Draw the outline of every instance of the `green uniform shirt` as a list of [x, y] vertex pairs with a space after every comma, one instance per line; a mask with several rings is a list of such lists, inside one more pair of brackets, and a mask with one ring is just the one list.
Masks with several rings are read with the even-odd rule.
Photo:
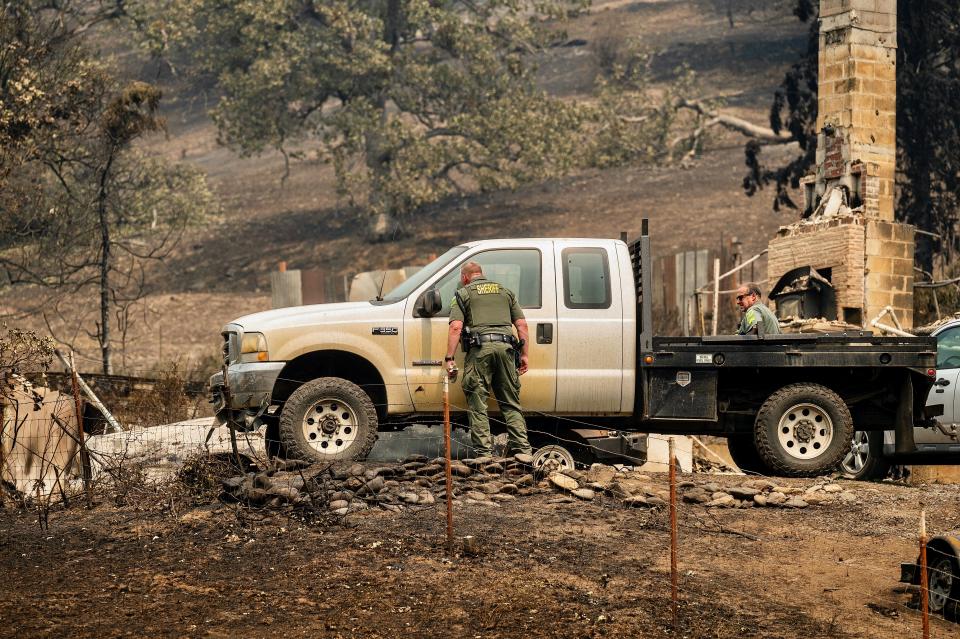
[[449, 321], [461, 321], [477, 334], [498, 333], [512, 335], [512, 326], [517, 319], [524, 319], [524, 315], [513, 292], [497, 283], [479, 276], [466, 286], [457, 291], [466, 311], [466, 318], [455, 297], [450, 304], [451, 311]]
[[742, 335], [751, 334], [758, 323], [762, 323], [762, 330], [763, 334], [781, 334], [778, 320], [771, 310], [764, 304], [758, 301], [745, 312], [740, 324], [737, 334]]

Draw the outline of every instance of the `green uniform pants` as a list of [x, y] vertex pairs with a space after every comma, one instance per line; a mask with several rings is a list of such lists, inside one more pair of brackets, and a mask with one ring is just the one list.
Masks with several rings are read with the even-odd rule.
[[491, 390], [498, 403], [505, 423], [508, 436], [507, 454], [530, 453], [531, 447], [528, 441], [525, 422], [519, 402], [520, 381], [515, 366], [513, 350], [508, 344], [500, 342], [486, 342], [477, 347], [471, 348], [465, 359], [464, 365], [463, 388], [466, 397], [472, 444], [477, 457], [492, 455], [492, 440], [487, 410], [487, 403]]

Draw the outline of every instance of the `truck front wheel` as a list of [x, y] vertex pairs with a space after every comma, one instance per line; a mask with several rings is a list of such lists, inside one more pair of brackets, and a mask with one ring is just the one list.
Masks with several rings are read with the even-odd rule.
[[325, 376], [303, 384], [285, 402], [279, 424], [279, 438], [287, 457], [315, 462], [349, 459], [364, 460], [376, 441], [378, 421], [376, 410], [369, 396], [357, 385], [343, 379]]
[[771, 395], [760, 408], [755, 423], [755, 439], [759, 455], [775, 474], [798, 477], [822, 475], [833, 470], [848, 451], [853, 431], [853, 422], [850, 412], [842, 398], [830, 389], [818, 384], [799, 383], [785, 386]]

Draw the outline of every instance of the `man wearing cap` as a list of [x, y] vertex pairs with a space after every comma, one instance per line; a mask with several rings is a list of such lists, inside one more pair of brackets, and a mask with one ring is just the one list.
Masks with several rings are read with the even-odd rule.
[[[528, 370], [528, 326], [515, 294], [505, 287], [484, 277], [481, 266], [475, 262], [469, 262], [461, 268], [460, 280], [462, 288], [458, 289], [450, 306], [448, 341], [445, 363], [448, 375], [455, 374], [454, 353], [464, 331], [469, 331], [469, 341], [465, 344], [464, 374], [462, 384], [469, 411], [468, 415], [474, 454], [478, 457], [492, 456], [492, 440], [487, 412], [487, 401], [491, 391], [498, 402], [508, 433], [507, 454], [530, 453], [531, 449], [527, 436], [526, 425], [519, 402], [520, 376]], [[512, 332], [515, 326], [517, 336]]]
[[757, 334], [755, 335], [781, 334], [779, 323], [773, 312], [761, 301], [761, 292], [757, 283], [749, 282], [738, 288], [736, 295], [736, 303], [744, 314], [737, 332], [738, 335]]

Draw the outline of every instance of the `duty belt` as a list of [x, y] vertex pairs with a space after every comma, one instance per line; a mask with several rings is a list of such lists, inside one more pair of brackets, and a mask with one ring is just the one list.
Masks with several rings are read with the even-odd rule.
[[480, 343], [489, 342], [502, 342], [510, 344], [511, 346], [515, 346], [517, 341], [513, 335], [508, 335], [496, 333], [491, 333], [487, 334], [482, 334], [475, 337]]

